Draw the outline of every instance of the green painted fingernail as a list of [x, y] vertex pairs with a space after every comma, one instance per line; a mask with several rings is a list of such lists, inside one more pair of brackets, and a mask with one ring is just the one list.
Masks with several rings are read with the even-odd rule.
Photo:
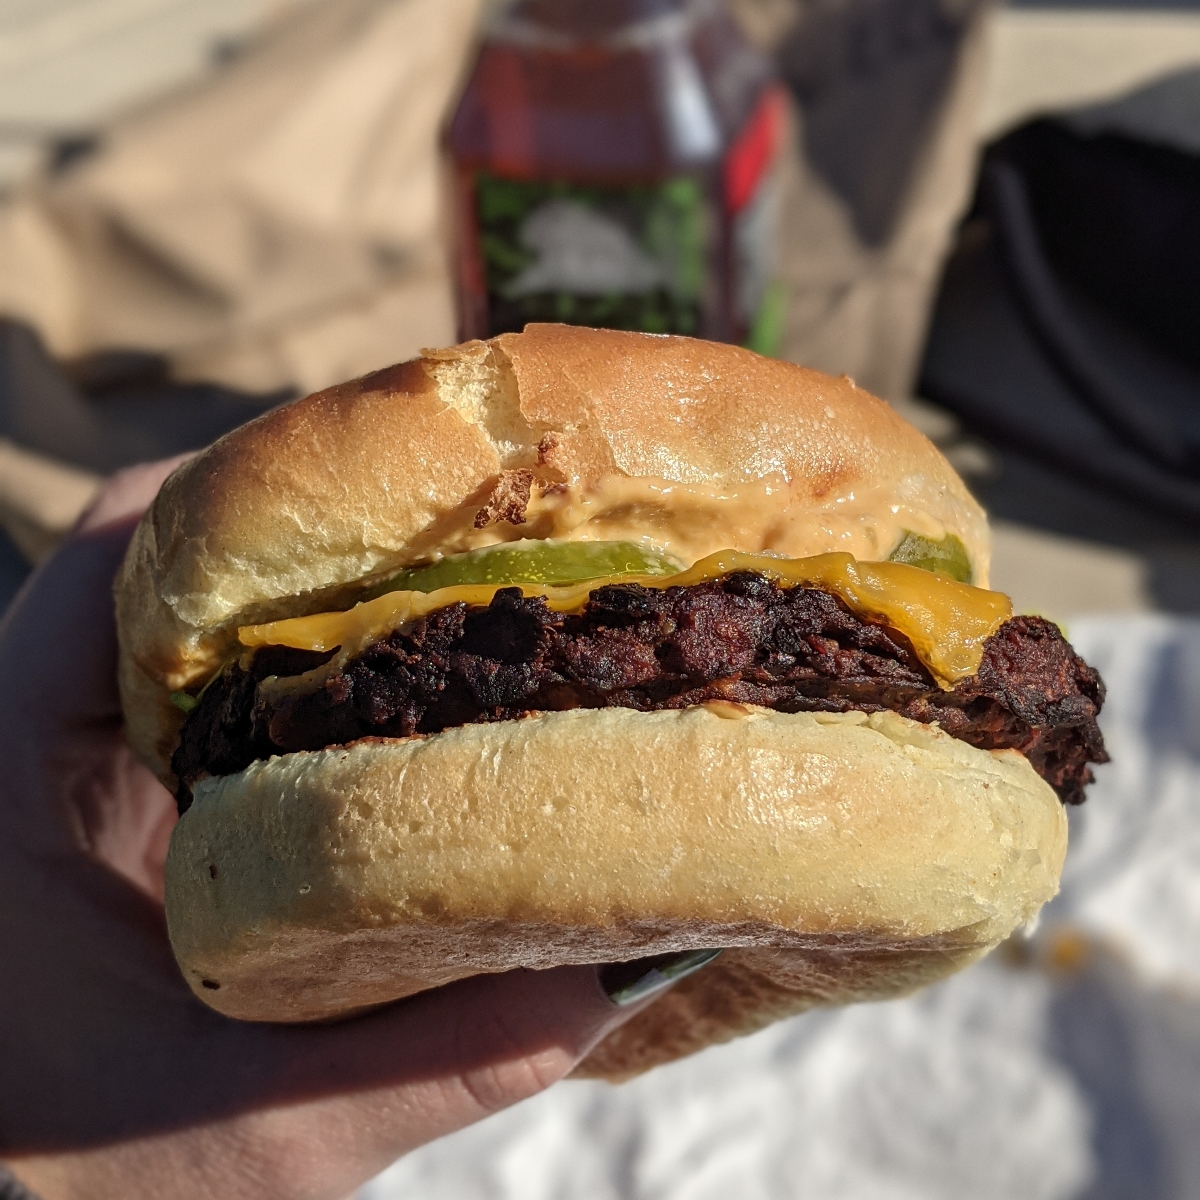
[[619, 1007], [631, 1005], [654, 995], [712, 962], [723, 952], [720, 948], [663, 954], [604, 966], [598, 972], [601, 986], [608, 998]]

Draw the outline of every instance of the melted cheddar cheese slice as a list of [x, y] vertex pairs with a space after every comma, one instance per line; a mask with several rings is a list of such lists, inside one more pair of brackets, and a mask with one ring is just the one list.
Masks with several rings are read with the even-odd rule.
[[787, 585], [808, 585], [833, 593], [861, 618], [889, 626], [906, 636], [939, 683], [947, 686], [977, 671], [985, 641], [1012, 613], [1011, 601], [1003, 594], [978, 588], [909, 565], [887, 562], [861, 562], [844, 553], [829, 553], [795, 560], [725, 550], [705, 558], [679, 574], [668, 576], [625, 576], [562, 586], [533, 584], [458, 585], [431, 592], [396, 591], [341, 612], [330, 612], [239, 628], [239, 642], [248, 648], [276, 645], [321, 652], [362, 648], [408, 622], [453, 604], [487, 605], [501, 587], [519, 586], [526, 597], [542, 596], [556, 612], [578, 612], [584, 607], [592, 590], [610, 583], [635, 583], [652, 588], [684, 586], [715, 580], [738, 571], [758, 572]]

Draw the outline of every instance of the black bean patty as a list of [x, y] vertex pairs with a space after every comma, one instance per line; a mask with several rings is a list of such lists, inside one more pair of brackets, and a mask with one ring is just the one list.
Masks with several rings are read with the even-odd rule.
[[597, 588], [580, 614], [555, 613], [541, 598], [524, 598], [518, 588], [501, 589], [488, 606], [449, 605], [376, 642], [311, 692], [268, 700], [258, 686], [266, 677], [297, 675], [326, 663], [333, 656], [270, 646], [257, 652], [247, 666], [233, 664], [207, 689], [187, 719], [173, 761], [181, 813], [190, 805], [193, 785], [207, 776], [231, 774], [269, 756], [350, 743], [365, 737], [407, 737], [476, 722], [516, 719], [534, 712], [616, 706], [645, 711], [683, 708], [719, 698], [788, 712], [892, 710], [985, 749], [1018, 749], [1066, 803], [1080, 803], [1093, 774], [1087, 764], [1108, 761], [1096, 720], [1105, 692], [1098, 674], [1078, 657], [1053, 623], [1033, 616], [1007, 620], [988, 640], [978, 672], [947, 691], [939, 688], [902, 633], [856, 616], [837, 596], [819, 589], [781, 586], [763, 575], [737, 572], [717, 581], [659, 590], [626, 583]]

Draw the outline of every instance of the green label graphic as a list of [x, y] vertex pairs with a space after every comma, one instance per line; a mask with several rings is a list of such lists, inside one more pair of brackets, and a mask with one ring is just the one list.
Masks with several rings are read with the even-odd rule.
[[663, 183], [610, 189], [547, 181], [518, 181], [482, 174], [476, 177], [478, 223], [492, 334], [520, 329], [530, 321], [553, 321], [657, 333], [698, 334], [706, 277], [711, 223], [701, 186], [695, 178], [678, 177]]

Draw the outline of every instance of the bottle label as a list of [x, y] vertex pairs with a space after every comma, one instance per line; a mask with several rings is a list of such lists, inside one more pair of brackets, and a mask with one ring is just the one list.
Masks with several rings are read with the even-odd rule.
[[486, 172], [474, 173], [471, 199], [481, 280], [472, 264], [471, 294], [486, 293], [486, 322], [479, 316], [488, 336], [522, 329], [529, 322], [557, 322], [657, 333], [730, 337], [763, 354], [777, 354], [781, 340], [786, 292], [776, 279], [781, 188], [776, 164], [786, 110], [782, 88], [768, 88], [721, 160], [717, 187], [708, 192], [703, 176], [681, 174], [665, 181], [609, 187], [556, 180], [516, 179]]
[[521, 329], [531, 321], [553, 321], [647, 332], [696, 335], [700, 331], [712, 222], [700, 180], [681, 175], [661, 183], [608, 188], [549, 181], [515, 180], [481, 173], [474, 178], [480, 253], [488, 298], [489, 334]]

